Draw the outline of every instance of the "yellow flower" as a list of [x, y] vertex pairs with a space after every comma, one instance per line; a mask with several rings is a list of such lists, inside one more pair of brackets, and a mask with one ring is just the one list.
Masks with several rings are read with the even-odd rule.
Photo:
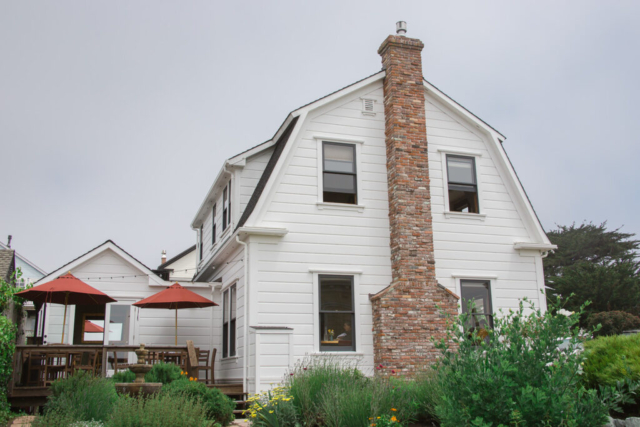
[[275, 412], [272, 410], [269, 411], [270, 415], [271, 414]]
[[194, 378], [193, 377], [189, 377], [189, 381], [194, 381]]
[[391, 421], [393, 422], [397, 422], [397, 418], [394, 416], [392, 416]]
[[396, 412], [397, 410], [398, 409], [392, 408], [391, 407], [391, 411]]

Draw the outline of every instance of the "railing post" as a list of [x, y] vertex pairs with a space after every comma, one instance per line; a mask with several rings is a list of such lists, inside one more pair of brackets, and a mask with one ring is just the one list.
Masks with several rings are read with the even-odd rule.
[[105, 378], [107, 377], [107, 363], [108, 359], [107, 348], [108, 347], [103, 345], [102, 358], [102, 377]]
[[197, 379], [199, 376], [198, 357], [192, 340], [187, 340], [187, 351], [188, 355], [187, 360], [187, 372], [189, 377], [193, 377]]

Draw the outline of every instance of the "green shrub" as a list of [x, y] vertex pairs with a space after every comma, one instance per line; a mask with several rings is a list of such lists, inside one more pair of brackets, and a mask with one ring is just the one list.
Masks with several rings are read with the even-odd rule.
[[36, 417], [32, 423], [32, 427], [55, 427], [70, 426], [76, 423], [77, 421], [75, 414], [65, 412], [65, 411], [56, 409], [47, 411], [43, 416]]
[[618, 335], [627, 330], [640, 329], [640, 317], [634, 315], [623, 311], [609, 311], [592, 314], [587, 320], [587, 324], [590, 329], [594, 329], [599, 325], [601, 325], [601, 329], [597, 330], [593, 335], [597, 337], [602, 336]]
[[119, 396], [109, 421], [105, 424], [109, 427], [202, 427], [211, 426], [212, 422], [207, 422], [205, 406], [198, 400], [194, 400], [183, 394], [159, 393], [149, 397], [137, 396], [139, 397]]
[[109, 378], [115, 383], [132, 383], [135, 379], [135, 374], [130, 370], [128, 369], [124, 371], [120, 371], [116, 373], [111, 377]]
[[50, 388], [52, 394], [48, 398], [45, 408], [45, 415], [51, 413], [51, 417], [68, 417], [76, 421], [89, 421], [93, 420], [102, 421], [108, 419], [117, 396], [113, 382], [103, 378], [95, 377], [84, 371], [79, 371], [67, 378], [54, 381]]
[[[495, 318], [494, 328], [484, 340], [478, 334], [478, 330], [470, 331], [468, 315], [460, 315], [450, 329], [450, 338], [457, 343], [457, 351], [452, 351], [444, 340], [437, 344], [443, 354], [442, 363], [438, 368], [442, 394], [436, 406], [436, 412], [443, 427], [460, 426], [464, 425], [482, 427], [505, 425], [588, 427], [600, 427], [606, 423], [608, 412], [612, 404], [604, 401], [595, 390], [588, 390], [583, 386], [579, 375], [584, 356], [579, 350], [580, 338], [576, 326], [582, 313], [553, 315], [550, 311], [544, 314], [530, 306], [530, 315], [525, 315], [525, 308], [521, 301], [519, 309]], [[560, 345], [565, 338], [570, 338], [568, 348], [561, 351]]]
[[602, 385], [613, 386], [618, 381], [624, 380], [626, 378], [633, 380], [640, 380], [640, 334], [632, 335], [621, 335], [598, 338], [586, 343], [585, 350], [586, 359], [584, 365], [585, 381], [589, 386], [594, 387]]
[[10, 407], [7, 400], [7, 387], [12, 375], [13, 362], [13, 358], [15, 351], [16, 327], [5, 315], [0, 315], [0, 425], [6, 424], [11, 417]]
[[[366, 377], [351, 362], [334, 358], [323, 358], [303, 362], [297, 365], [285, 381], [282, 393], [292, 399], [300, 424], [307, 426], [369, 426], [372, 419], [379, 417], [395, 417], [403, 423], [420, 418], [430, 418], [425, 408], [430, 407], [432, 413], [434, 404], [426, 401], [430, 399], [423, 385], [419, 386], [413, 382], [394, 378], [388, 379], [381, 376], [373, 377]], [[257, 398], [258, 406], [254, 409], [269, 409], [269, 400], [263, 396]]]
[[216, 421], [224, 426], [226, 426], [234, 420], [233, 410], [235, 409], [235, 401], [223, 394], [218, 388], [209, 388], [203, 383], [196, 381], [191, 381], [184, 377], [181, 380], [174, 381], [167, 385], [164, 385], [161, 391], [162, 394], [182, 394], [194, 400], [199, 400], [205, 408], [207, 419]]
[[168, 384], [172, 382], [181, 378], [181, 374], [182, 370], [178, 365], [170, 363], [159, 362], [153, 365], [152, 369], [145, 375], [145, 382], [152, 383], [157, 383]]

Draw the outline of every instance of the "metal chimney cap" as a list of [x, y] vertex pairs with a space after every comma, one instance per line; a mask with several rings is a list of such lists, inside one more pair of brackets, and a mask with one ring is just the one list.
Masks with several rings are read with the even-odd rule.
[[398, 21], [396, 24], [396, 33], [401, 36], [403, 36], [406, 34], [407, 30], [407, 25], [405, 21]]

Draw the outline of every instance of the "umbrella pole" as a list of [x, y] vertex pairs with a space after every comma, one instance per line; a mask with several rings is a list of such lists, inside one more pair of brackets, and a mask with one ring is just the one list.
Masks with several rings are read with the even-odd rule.
[[69, 293], [67, 292], [65, 295], [65, 307], [63, 321], [62, 337], [61, 344], [64, 344], [65, 329], [66, 323], [67, 306]]
[[177, 315], [178, 315], [177, 309], [176, 307], [175, 314], [175, 344], [177, 347], [178, 340], [177, 335], [178, 319]]

